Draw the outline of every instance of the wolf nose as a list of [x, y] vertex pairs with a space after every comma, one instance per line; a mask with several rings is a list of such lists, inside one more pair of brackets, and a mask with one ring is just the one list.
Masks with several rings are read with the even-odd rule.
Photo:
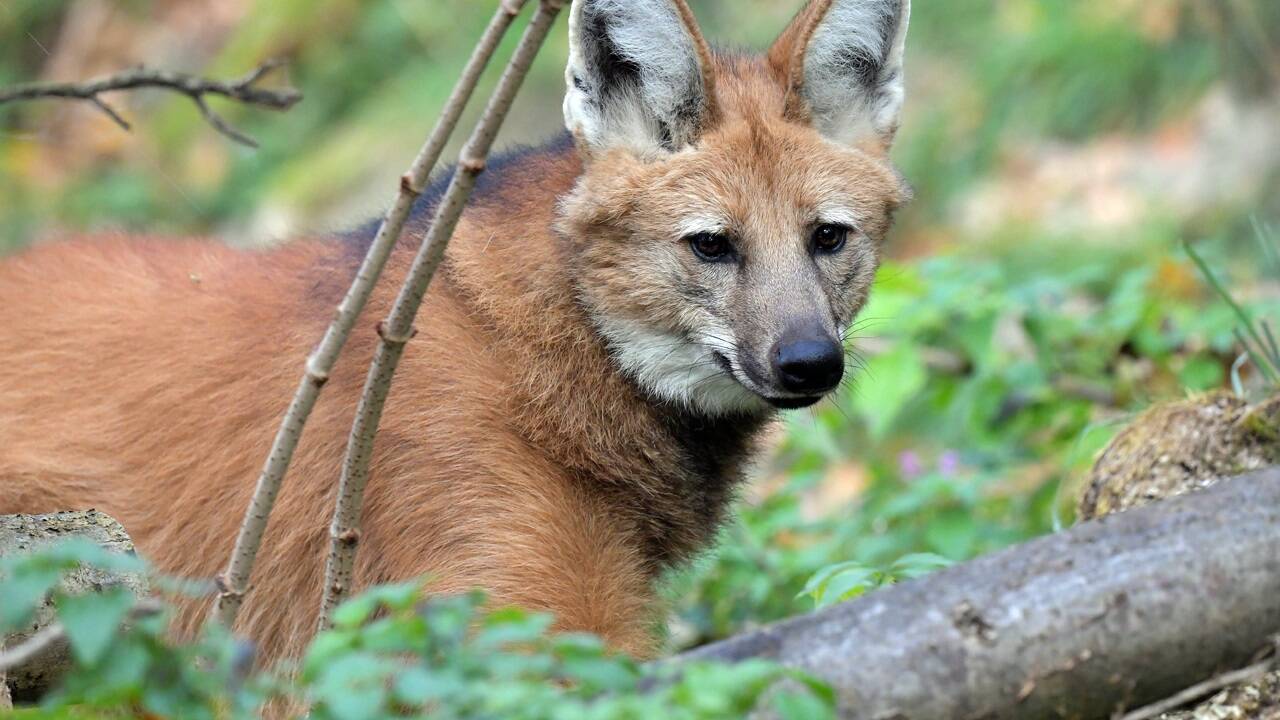
[[808, 395], [822, 395], [835, 388], [843, 375], [843, 353], [840, 344], [828, 338], [779, 342], [774, 348], [773, 357], [774, 369], [782, 388], [790, 392]]

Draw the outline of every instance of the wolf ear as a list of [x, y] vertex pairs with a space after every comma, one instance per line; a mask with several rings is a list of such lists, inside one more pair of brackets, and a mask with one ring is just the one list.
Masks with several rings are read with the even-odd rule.
[[564, 107], [567, 128], [592, 151], [624, 146], [641, 154], [677, 150], [696, 141], [713, 114], [709, 50], [684, 0], [574, 0], [570, 17], [570, 53], [566, 73], [567, 91]]
[[829, 138], [849, 145], [873, 138], [887, 149], [897, 129], [904, 96], [903, 56], [910, 12], [910, 0], [812, 0], [777, 40], [769, 53], [770, 64], [788, 83], [786, 112], [790, 118], [807, 121]]

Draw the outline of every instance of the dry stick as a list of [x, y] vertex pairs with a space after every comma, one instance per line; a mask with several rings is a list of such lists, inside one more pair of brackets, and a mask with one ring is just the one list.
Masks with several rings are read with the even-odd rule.
[[504, 0], [487, 29], [452, 93], [435, 127], [407, 172], [401, 177], [397, 198], [385, 216], [357, 273], [322, 340], [306, 362], [305, 372], [275, 439], [242, 524], [227, 570], [217, 578], [220, 593], [211, 618], [227, 627], [232, 626], [248, 588], [248, 583], [271, 511], [305, 424], [323, 386], [382, 272], [390, 252], [398, 240], [416, 201], [420, 195], [484, 69], [504, 33], [527, 0]]
[[46, 98], [88, 100], [127, 132], [132, 127], [114, 108], [101, 98], [101, 93], [142, 88], [161, 88], [184, 94], [192, 100], [207, 122], [228, 138], [251, 147], [258, 147], [253, 139], [231, 126], [208, 106], [205, 97], [209, 95], [220, 96], [246, 104], [281, 111], [287, 110], [302, 99], [302, 94], [294, 88], [274, 90], [255, 87], [256, 83], [268, 73], [282, 65], [282, 61], [274, 60], [262, 64], [238, 81], [216, 81], [180, 73], [150, 69], [143, 67], [82, 83], [31, 83], [0, 89], [0, 103]]
[[481, 172], [498, 131], [536, 55], [566, 0], [541, 0], [480, 121], [460, 155], [459, 164], [388, 318], [377, 326], [381, 341], [371, 364], [349, 440], [333, 522], [319, 625], [321, 629], [328, 627], [331, 613], [350, 591], [359, 536], [359, 522], [374, 440], [392, 377], [408, 340], [415, 334], [413, 322], [437, 267]]
[[1258, 679], [1275, 668], [1277, 663], [1275, 658], [1270, 658], [1244, 668], [1224, 673], [1192, 686], [1164, 700], [1146, 706], [1123, 715], [1119, 720], [1151, 720], [1165, 713], [1179, 708], [1232, 685], [1253, 681]]

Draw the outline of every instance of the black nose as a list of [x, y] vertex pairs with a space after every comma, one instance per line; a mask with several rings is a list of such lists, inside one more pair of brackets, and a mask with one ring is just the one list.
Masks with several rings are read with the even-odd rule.
[[790, 392], [808, 395], [821, 395], [835, 388], [842, 377], [844, 356], [841, 347], [835, 340], [825, 337], [784, 340], [775, 345], [772, 355], [775, 373], [782, 388]]

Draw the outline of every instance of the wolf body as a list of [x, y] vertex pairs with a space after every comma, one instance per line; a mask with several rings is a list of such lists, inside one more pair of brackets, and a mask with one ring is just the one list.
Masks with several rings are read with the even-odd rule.
[[[459, 227], [419, 316], [419, 333], [406, 350], [377, 437], [356, 572], [360, 586], [429, 574], [436, 592], [485, 588], [495, 601], [554, 612], [561, 628], [597, 632], [618, 650], [652, 652], [658, 576], [710, 544], [761, 436], [780, 408], [808, 406], [835, 388], [844, 370], [840, 339], [865, 300], [890, 218], [907, 193], [887, 156], [902, 102], [902, 54], [909, 0], [817, 0], [807, 5], [764, 57], [711, 52], [682, 0], [576, 0], [571, 9], [565, 138], [494, 163]], [[207, 578], [222, 570], [255, 479], [307, 355], [355, 272], [372, 232], [302, 239], [265, 251], [242, 251], [204, 240], [102, 236], [41, 244], [0, 263], [0, 514], [94, 507], [118, 517], [145, 555], [163, 572]], [[437, 190], [423, 200], [315, 408], [271, 520], [237, 629], [259, 641], [266, 657], [297, 654], [314, 629], [336, 483], [351, 421], [377, 340], [374, 323], [386, 314], [423, 233]], [[207, 608], [183, 607], [178, 624], [192, 630]]]

